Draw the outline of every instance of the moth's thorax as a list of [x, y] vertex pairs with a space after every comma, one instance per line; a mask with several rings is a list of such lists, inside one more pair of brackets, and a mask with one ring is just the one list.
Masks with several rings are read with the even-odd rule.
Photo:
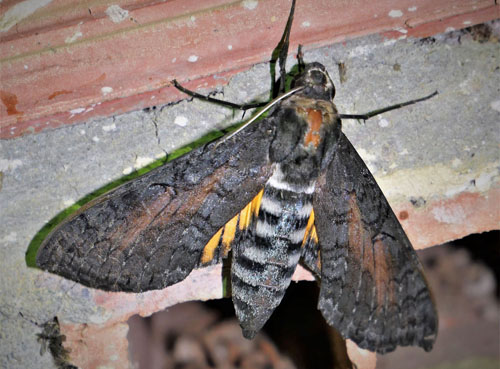
[[269, 159], [274, 164], [279, 164], [279, 172], [284, 181], [293, 186], [308, 186], [316, 180], [325, 161], [330, 156], [340, 132], [340, 123], [336, 109], [332, 101], [316, 99], [298, 93], [283, 102], [281, 111], [277, 114], [276, 133], [270, 148]]
[[296, 111], [297, 115], [305, 121], [307, 126], [302, 138], [301, 143], [306, 149], [313, 151], [318, 149], [326, 136], [333, 130], [338, 129], [336, 126], [338, 123], [336, 106], [330, 101], [313, 99], [297, 95], [292, 100], [292, 105]]

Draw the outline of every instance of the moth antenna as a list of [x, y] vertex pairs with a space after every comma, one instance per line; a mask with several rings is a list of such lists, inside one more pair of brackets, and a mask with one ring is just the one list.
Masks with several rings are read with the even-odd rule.
[[[294, 13], [296, 0], [293, 0], [290, 11], [286, 26], [281, 39], [276, 47], [273, 51], [272, 56], [270, 63], [272, 82], [272, 94], [274, 99], [281, 91], [281, 93], [285, 92], [286, 68], [286, 60], [288, 53], [290, 33], [293, 20]], [[276, 91], [277, 84], [275, 79], [276, 75], [276, 61], [280, 62], [279, 63], [280, 75], [280, 80], [279, 89], [280, 90]]]
[[221, 144], [235, 135], [254, 122], [263, 114], [280, 101], [301, 90], [305, 88], [303, 85], [298, 87], [294, 88], [284, 94], [281, 95], [271, 101], [262, 108], [258, 113], [236, 130], [223, 137], [215, 146], [216, 148]]
[[383, 113], [401, 108], [410, 105], [427, 100], [437, 95], [439, 91], [435, 91], [435, 92], [427, 96], [420, 98], [393, 105], [383, 108], [372, 111], [365, 114], [339, 114], [339, 118], [344, 119], [353, 119], [366, 121], [372, 117]]

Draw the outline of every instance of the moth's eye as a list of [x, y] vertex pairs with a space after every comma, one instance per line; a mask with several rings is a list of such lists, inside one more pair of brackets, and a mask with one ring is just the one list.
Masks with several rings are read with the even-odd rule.
[[311, 81], [316, 84], [320, 84], [322, 85], [326, 84], [326, 77], [324, 73], [320, 71], [314, 70], [310, 72]]

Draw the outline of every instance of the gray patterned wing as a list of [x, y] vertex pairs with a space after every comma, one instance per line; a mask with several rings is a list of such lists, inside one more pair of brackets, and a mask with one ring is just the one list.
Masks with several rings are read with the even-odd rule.
[[270, 167], [267, 156], [274, 129], [273, 123], [269, 120], [264, 120], [248, 128], [235, 137], [218, 145], [212, 143], [197, 149], [107, 193], [86, 205], [52, 231], [38, 250], [37, 263], [40, 268], [91, 287], [105, 290], [138, 292], [163, 288], [183, 280], [193, 268], [199, 266], [202, 250], [216, 232], [245, 207], [261, 190], [270, 175]]
[[[437, 333], [438, 320], [436, 311], [424, 276], [422, 267], [413, 248], [383, 194], [366, 166], [346, 137], [341, 133], [336, 151], [326, 171], [320, 176], [313, 202], [315, 221], [320, 248], [321, 287], [318, 307], [329, 324], [338, 329], [344, 337], [352, 340], [362, 348], [383, 353], [394, 350], [397, 346], [418, 345], [427, 350], [431, 349]], [[309, 261], [310, 266], [315, 261]]]

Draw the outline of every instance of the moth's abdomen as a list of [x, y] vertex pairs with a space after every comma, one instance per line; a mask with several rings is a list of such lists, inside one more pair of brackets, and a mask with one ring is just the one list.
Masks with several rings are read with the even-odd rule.
[[315, 186], [292, 186], [282, 181], [281, 171], [278, 166], [275, 172], [266, 185], [261, 201], [257, 218], [247, 230], [233, 249], [232, 275], [232, 285], [233, 301], [236, 313], [246, 338], [251, 338], [259, 331], [282, 300], [301, 255], [301, 249], [309, 217], [312, 210], [312, 191]]

